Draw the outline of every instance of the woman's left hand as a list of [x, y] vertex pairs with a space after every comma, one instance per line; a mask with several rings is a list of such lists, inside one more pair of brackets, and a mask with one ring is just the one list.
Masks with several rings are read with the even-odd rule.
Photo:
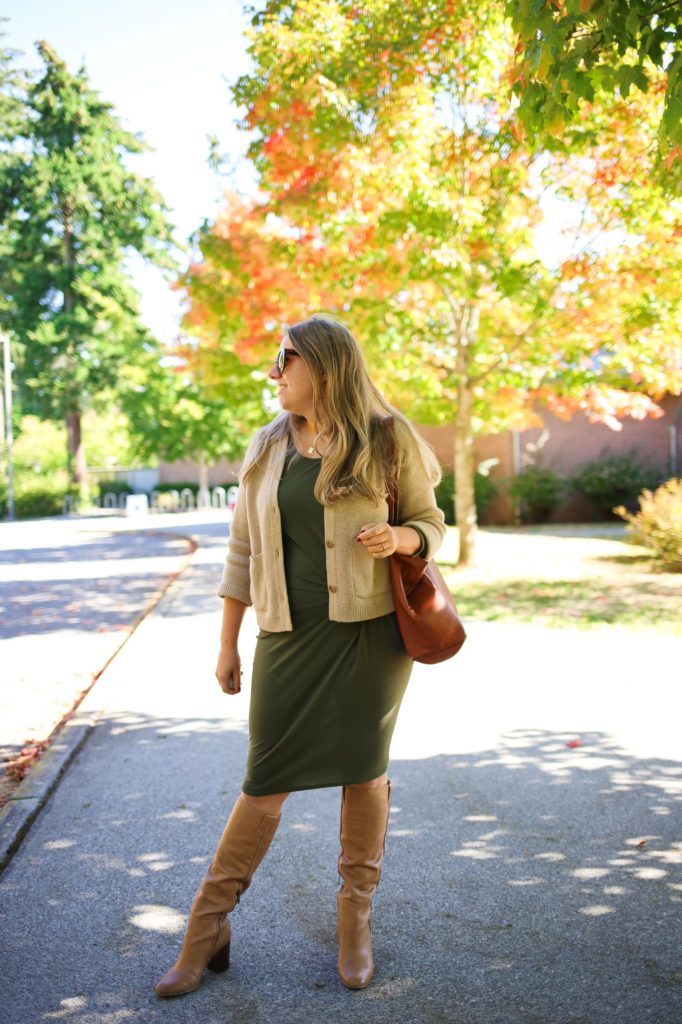
[[394, 529], [388, 524], [384, 522], [375, 524], [367, 524], [362, 527], [355, 541], [361, 542], [374, 558], [386, 558], [395, 552], [397, 547], [397, 538]]

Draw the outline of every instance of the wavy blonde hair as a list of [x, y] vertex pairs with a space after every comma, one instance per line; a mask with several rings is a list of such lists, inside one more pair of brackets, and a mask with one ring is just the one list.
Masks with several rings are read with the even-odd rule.
[[[316, 314], [293, 325], [284, 324], [284, 332], [309, 369], [312, 383], [314, 417], [317, 423], [329, 422], [328, 443], [314, 487], [315, 498], [325, 506], [347, 495], [363, 495], [378, 503], [387, 497], [387, 479], [397, 480], [403, 460], [417, 454], [433, 485], [441, 481], [442, 471], [433, 449], [417, 432], [405, 416], [389, 404], [370, 379], [362, 350], [350, 331], [339, 318], [329, 314]], [[283, 412], [256, 433], [252, 447], [239, 475], [240, 481], [245, 480], [272, 443], [287, 434], [293, 443], [292, 425], [303, 426], [305, 418], [294, 413]], [[408, 453], [401, 445], [396, 431], [394, 452], [391, 456], [382, 422], [388, 415], [405, 424], [414, 442], [414, 452]]]

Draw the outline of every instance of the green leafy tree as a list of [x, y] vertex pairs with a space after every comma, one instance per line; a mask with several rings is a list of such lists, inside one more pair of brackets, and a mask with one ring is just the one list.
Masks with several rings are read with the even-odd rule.
[[46, 41], [36, 44], [45, 70], [28, 87], [21, 118], [14, 113], [3, 154], [0, 216], [4, 237], [0, 254], [0, 272], [5, 294], [4, 320], [15, 340], [18, 385], [24, 411], [66, 421], [69, 475], [85, 492], [85, 456], [80, 419], [96, 395], [114, 387], [124, 368], [139, 363], [142, 353], [162, 354], [156, 341], [140, 322], [138, 297], [129, 280], [124, 261], [134, 253], [168, 271], [177, 266], [166, 205], [152, 182], [128, 169], [125, 158], [148, 149], [139, 136], [122, 128], [111, 107], [92, 90], [83, 66], [74, 76]]
[[565, 126], [579, 122], [586, 102], [593, 103], [605, 94], [618, 93], [625, 98], [633, 88], [644, 92], [660, 79], [660, 72], [665, 71], [664, 100], [659, 123], [659, 157], [655, 171], [664, 187], [673, 190], [682, 188], [681, 156], [682, 152], [682, 3], [665, 0], [506, 0], [506, 7], [517, 35], [516, 64], [513, 74], [514, 88], [521, 100], [519, 114], [530, 135], [548, 145], [561, 146]]
[[242, 455], [253, 430], [263, 422], [263, 374], [246, 366], [234, 355], [221, 360], [219, 378], [213, 385], [204, 383], [200, 373], [191, 367], [191, 345], [186, 342], [167, 354], [166, 362], [174, 362], [174, 366], [161, 365], [151, 352], [140, 361], [123, 369], [119, 390], [121, 410], [126, 414], [131, 430], [131, 453], [134, 458], [148, 460], [158, 456], [170, 461], [186, 458], [195, 459], [199, 465], [201, 486], [207, 486], [208, 467], [220, 459], [235, 460]]
[[39, 480], [55, 479], [65, 475], [65, 431], [63, 425], [52, 421], [41, 420], [34, 416], [28, 415], [23, 417], [13, 446], [13, 458], [18, 480], [25, 484], [29, 481], [35, 482]]

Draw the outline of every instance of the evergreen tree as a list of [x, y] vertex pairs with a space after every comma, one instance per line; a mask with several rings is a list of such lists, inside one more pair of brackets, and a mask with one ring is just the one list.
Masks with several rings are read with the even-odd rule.
[[37, 45], [45, 70], [29, 83], [21, 112], [12, 102], [11, 77], [3, 84], [0, 112], [4, 114], [0, 219], [5, 234], [0, 250], [0, 270], [5, 302], [2, 314], [17, 343], [14, 349], [20, 395], [25, 412], [66, 421], [69, 475], [84, 493], [86, 467], [81, 432], [81, 414], [97, 397], [115, 387], [125, 367], [134, 366], [160, 347], [140, 322], [138, 296], [131, 284], [124, 262], [134, 253], [168, 271], [177, 267], [167, 207], [152, 181], [128, 169], [125, 158], [149, 149], [140, 136], [123, 129], [110, 106], [91, 88], [84, 66], [72, 75], [52, 47], [42, 40]]

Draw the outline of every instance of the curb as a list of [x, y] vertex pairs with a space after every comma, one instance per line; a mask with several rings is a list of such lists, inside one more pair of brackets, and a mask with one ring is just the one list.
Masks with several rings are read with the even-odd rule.
[[[91, 684], [53, 730], [48, 739], [48, 747], [0, 810], [0, 875], [10, 862], [40, 811], [56, 788], [69, 765], [92, 732], [106, 705], [102, 683], [96, 690], [96, 685], [112, 662], [140, 625], [158, 606], [169, 589], [188, 568], [199, 545], [191, 535], [163, 531], [167, 535], [172, 535], [187, 542], [190, 548], [183, 557], [180, 568], [169, 574], [138, 615], [132, 620], [124, 637], [105, 663], [93, 676]], [[155, 531], [141, 530], [128, 532], [150, 533]]]

